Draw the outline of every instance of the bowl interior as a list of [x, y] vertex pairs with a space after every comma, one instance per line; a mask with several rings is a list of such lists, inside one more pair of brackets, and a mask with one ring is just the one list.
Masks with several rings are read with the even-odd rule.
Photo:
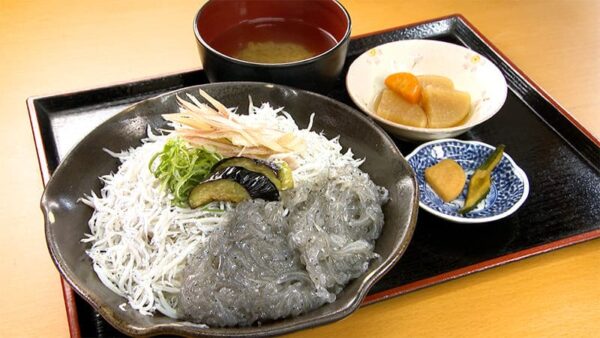
[[[406, 40], [388, 43], [374, 48], [364, 53], [354, 61], [349, 70], [346, 81], [347, 89], [351, 97], [360, 109], [372, 116], [379, 122], [396, 128], [425, 133], [442, 133], [454, 130], [467, 129], [488, 119], [496, 113], [503, 105], [507, 94], [506, 82], [501, 72], [491, 61], [477, 53], [461, 46], [445, 42], [426, 40]], [[385, 86], [384, 81], [387, 76], [397, 72], [410, 72], [416, 75], [440, 75], [450, 78], [454, 83], [455, 89], [468, 92], [471, 97], [472, 106], [471, 113], [466, 122], [459, 126], [448, 128], [421, 128], [402, 125], [381, 118], [375, 114], [375, 106], [377, 97]]]
[[188, 93], [197, 96], [199, 87], [229, 107], [239, 106], [238, 112], [246, 113], [249, 94], [255, 104], [269, 102], [275, 106], [284, 106], [302, 128], [308, 125], [311, 113], [315, 113], [313, 129], [331, 138], [339, 135], [342, 146], [351, 148], [357, 157], [367, 159], [362, 167], [378, 185], [386, 187], [390, 193], [390, 201], [384, 206], [385, 224], [374, 249], [382, 258], [372, 262], [367, 272], [349, 283], [334, 302], [295, 318], [275, 321], [258, 326], [238, 328], [202, 328], [195, 324], [177, 321], [161, 315], [143, 316], [128, 307], [123, 311], [118, 307], [126, 301], [104, 286], [93, 270], [91, 262], [85, 252], [87, 245], [80, 241], [89, 230], [87, 223], [93, 211], [77, 200], [92, 190], [98, 193], [101, 186], [98, 177], [117, 169], [118, 161], [105, 153], [103, 148], [115, 151], [141, 145], [140, 139], [146, 137], [147, 127], [158, 128], [166, 127], [160, 114], [176, 112], [177, 108], [176, 93], [166, 94], [137, 104], [116, 115], [95, 129], [78, 144], [58, 167], [50, 180], [42, 197], [42, 209], [45, 214], [47, 243], [52, 257], [60, 272], [73, 288], [116, 328], [130, 335], [167, 334], [229, 336], [279, 334], [340, 319], [356, 309], [372, 284], [386, 272], [399, 259], [409, 242], [415, 225], [418, 205], [416, 182], [413, 171], [389, 137], [369, 119], [343, 104], [319, 95], [286, 87], [258, 83], [244, 82], [240, 83], [216, 83], [183, 89], [178, 94]]
[[202, 43], [223, 53], [228, 54], [226, 50], [213, 44], [217, 39], [225, 33], [244, 23], [252, 22], [266, 25], [270, 22], [281, 21], [301, 22], [328, 34], [338, 45], [349, 34], [350, 20], [348, 13], [338, 2], [333, 0], [319, 1], [311, 1], [293, 0], [289, 1], [271, 0], [209, 0], [198, 12], [195, 23], [195, 30], [197, 37]]

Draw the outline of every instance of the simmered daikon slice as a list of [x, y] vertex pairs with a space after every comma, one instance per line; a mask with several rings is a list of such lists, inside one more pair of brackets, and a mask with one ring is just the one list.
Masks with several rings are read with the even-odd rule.
[[469, 94], [465, 92], [454, 90], [450, 90], [429, 85], [423, 88], [423, 107], [427, 116], [428, 124], [427, 126], [431, 128], [440, 128], [451, 127], [456, 125], [463, 121], [468, 114], [471, 108], [471, 99]]
[[448, 89], [454, 89], [454, 85], [451, 79], [443, 76], [435, 75], [419, 75], [417, 77], [418, 81], [422, 88], [423, 88], [429, 85], [436, 87]]
[[426, 127], [427, 123], [427, 118], [425, 113], [421, 107], [417, 104], [409, 103], [400, 96], [387, 88], [383, 89], [376, 113], [384, 119], [397, 123], [410, 126], [419, 127]]

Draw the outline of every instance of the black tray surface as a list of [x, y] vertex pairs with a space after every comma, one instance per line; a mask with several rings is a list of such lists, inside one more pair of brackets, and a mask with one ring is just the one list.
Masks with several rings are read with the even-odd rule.
[[[506, 151], [526, 173], [530, 181], [530, 193], [528, 199], [517, 212], [505, 219], [486, 224], [462, 225], [447, 222], [421, 211], [415, 234], [407, 251], [398, 264], [374, 286], [370, 293], [372, 299], [384, 298], [384, 294], [398, 288], [460, 269], [469, 271], [469, 267], [509, 255], [527, 251], [533, 248], [600, 229], [600, 148], [576, 127], [539, 91], [513, 68], [509, 62], [500, 55], [459, 15], [428, 22], [353, 39], [350, 43], [345, 70], [336, 87], [328, 96], [354, 107], [345, 89], [344, 78], [349, 64], [362, 53], [379, 44], [404, 39], [435, 39], [466, 46], [485, 56], [498, 66], [506, 78], [510, 90], [505, 105], [495, 117], [458, 138], [468, 140], [477, 140], [490, 144], [506, 144]], [[42, 172], [50, 174], [73, 146], [94, 127], [128, 105], [158, 94], [184, 87], [208, 82], [202, 69], [183, 73], [74, 93], [34, 98], [29, 100], [30, 112], [34, 129], [39, 128], [36, 136]], [[112, 337], [122, 335], [107, 324], [85, 301], [77, 296], [76, 305], [82, 337]], [[395, 140], [403, 154], [407, 154], [417, 145]]]

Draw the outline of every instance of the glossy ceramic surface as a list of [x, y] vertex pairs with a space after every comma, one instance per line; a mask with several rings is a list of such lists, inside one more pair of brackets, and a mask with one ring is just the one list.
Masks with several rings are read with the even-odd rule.
[[[128, 108], [106, 121], [84, 138], [61, 163], [52, 176], [42, 197], [42, 209], [45, 216], [46, 236], [51, 255], [60, 272], [78, 294], [88, 302], [112, 325], [128, 335], [176, 334], [202, 336], [237, 336], [274, 335], [322, 324], [343, 318], [358, 307], [371, 286], [390, 269], [405, 251], [415, 227], [417, 210], [417, 189], [414, 173], [389, 136], [374, 123], [358, 112], [341, 103], [317, 94], [269, 84], [244, 82], [212, 84], [186, 88], [143, 101]], [[351, 148], [356, 156], [368, 159], [361, 168], [368, 173], [374, 182], [388, 188], [391, 200], [384, 206], [385, 224], [375, 247], [381, 259], [372, 262], [367, 272], [349, 283], [334, 302], [298, 317], [264, 323], [260, 326], [237, 328], [204, 328], [199, 325], [175, 320], [161, 315], [144, 316], [128, 307], [124, 312], [119, 307], [125, 300], [104, 286], [93, 271], [91, 262], [85, 253], [86, 245], [80, 241], [88, 230], [87, 223], [92, 210], [77, 200], [94, 189], [97, 193], [101, 185], [98, 177], [117, 169], [117, 160], [108, 155], [103, 149], [119, 150], [140, 145], [140, 141], [146, 134], [147, 128], [162, 128], [167, 127], [160, 114], [177, 111], [176, 95], [185, 93], [196, 94], [201, 87], [212, 96], [229, 107], [237, 106], [240, 113], [246, 113], [249, 94], [255, 103], [268, 102], [275, 106], [283, 106], [293, 116], [300, 127], [307, 127], [311, 113], [315, 113], [313, 130], [323, 133], [330, 138], [340, 135], [340, 142], [344, 148]]]
[[[507, 86], [504, 77], [498, 68], [485, 57], [467, 48], [446, 42], [426, 40], [405, 40], [384, 44], [370, 49], [357, 58], [350, 67], [346, 77], [346, 88], [351, 98], [358, 107], [374, 119], [387, 131], [403, 139], [418, 141], [439, 139], [459, 135], [484, 122], [498, 112], [505, 102], [507, 94]], [[450, 78], [454, 83], [455, 89], [468, 92], [472, 103], [471, 112], [464, 124], [448, 128], [422, 128], [407, 126], [389, 121], [376, 115], [376, 101], [381, 91], [385, 87], [384, 81], [387, 76], [397, 72], [408, 72], [418, 75], [440, 75]]]
[[[420, 193], [419, 204], [425, 210], [435, 215], [450, 221], [460, 223], [479, 223], [495, 221], [508, 216], [513, 213], [523, 204], [529, 193], [529, 183], [525, 173], [513, 160], [508, 154], [504, 153], [503, 158], [492, 172], [492, 187], [484, 200], [479, 203], [475, 209], [463, 215], [457, 211], [463, 207], [467, 192], [469, 180], [476, 169], [488, 158], [495, 148], [484, 143], [473, 141], [463, 141], [451, 139], [445, 139], [426, 143], [415, 149], [406, 159], [415, 171]], [[464, 170], [467, 175], [467, 182], [460, 196], [451, 202], [446, 203], [437, 195], [425, 181], [424, 173], [425, 169], [434, 165], [440, 161], [448, 158], [456, 161]]]

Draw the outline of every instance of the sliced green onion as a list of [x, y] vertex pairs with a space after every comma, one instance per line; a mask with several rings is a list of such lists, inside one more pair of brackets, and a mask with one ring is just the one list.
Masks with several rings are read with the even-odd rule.
[[[221, 159], [220, 155], [202, 148], [193, 147], [180, 138], [168, 140], [162, 151], [154, 155], [149, 162], [150, 171], [159, 179], [164, 187], [169, 189], [173, 196], [172, 200], [173, 204], [181, 207], [187, 207], [189, 194], [194, 187], [208, 176], [212, 167]], [[154, 164], [158, 160], [158, 164]]]

